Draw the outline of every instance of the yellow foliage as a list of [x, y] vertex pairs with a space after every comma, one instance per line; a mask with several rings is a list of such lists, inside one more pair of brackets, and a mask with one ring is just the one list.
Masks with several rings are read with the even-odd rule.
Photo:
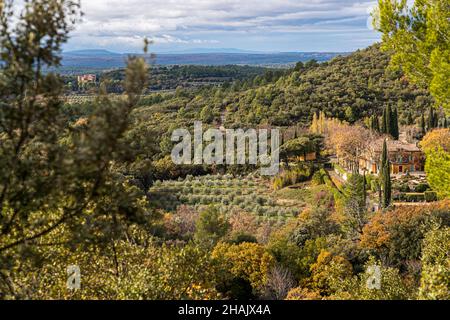
[[255, 289], [261, 290], [266, 284], [269, 272], [274, 264], [274, 257], [268, 253], [262, 245], [255, 243], [249, 243], [245, 242], [238, 245], [223, 243], [219, 243], [214, 249], [212, 253], [212, 258], [217, 260], [227, 270], [236, 277], [241, 277], [248, 280]]

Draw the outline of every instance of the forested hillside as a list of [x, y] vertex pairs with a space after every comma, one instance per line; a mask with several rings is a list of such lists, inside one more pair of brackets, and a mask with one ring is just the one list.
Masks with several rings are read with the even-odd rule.
[[346, 57], [338, 57], [329, 62], [321, 63], [300, 63], [284, 77], [257, 77], [252, 81], [236, 82], [229, 86], [207, 90], [179, 92], [165, 100], [158, 108], [168, 111], [178, 111], [188, 117], [194, 117], [203, 110], [209, 116], [202, 119], [207, 122], [219, 121], [221, 116], [225, 113], [227, 124], [242, 125], [266, 123], [277, 126], [287, 126], [300, 123], [308, 124], [313, 114], [323, 109], [327, 115], [351, 122], [354, 122], [372, 114], [380, 115], [387, 104], [399, 107], [400, 121], [405, 121], [408, 112], [412, 112], [413, 120], [434, 102], [427, 91], [411, 84], [400, 73], [387, 70], [389, 56], [379, 50], [379, 46], [375, 45], [367, 49], [356, 52]]
[[244, 127], [257, 124], [267, 124], [284, 127], [309, 124], [314, 113], [323, 110], [328, 116], [351, 122], [355, 122], [373, 114], [380, 115], [387, 104], [398, 107], [400, 123], [406, 123], [410, 111], [410, 121], [418, 118], [423, 111], [428, 109], [433, 100], [426, 90], [418, 88], [410, 83], [398, 72], [390, 72], [387, 68], [389, 56], [379, 50], [379, 46], [375, 45], [367, 49], [356, 52], [346, 57], [338, 57], [328, 63], [319, 64], [314, 62], [300, 63], [285, 76], [281, 76], [272, 72], [266, 72], [264, 76], [257, 76], [246, 81], [235, 81], [230, 86], [214, 87], [203, 87], [196, 89], [178, 89], [175, 93], [155, 94], [141, 100], [142, 107], [135, 111], [134, 116], [133, 136], [141, 136], [140, 132], [155, 131], [158, 139], [154, 144], [162, 156], [168, 154], [171, 148], [170, 137], [171, 129], [179, 127], [190, 127], [195, 119], [211, 125], [217, 125], [223, 122], [230, 127]]

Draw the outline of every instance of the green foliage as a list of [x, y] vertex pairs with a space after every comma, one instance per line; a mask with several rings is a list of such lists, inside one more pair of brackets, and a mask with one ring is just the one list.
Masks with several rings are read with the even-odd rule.
[[427, 179], [430, 185], [437, 194], [442, 198], [446, 198], [450, 197], [450, 153], [445, 151], [441, 147], [440, 149], [431, 151], [427, 153], [427, 159], [425, 165], [425, 170], [427, 173]]
[[[405, 300], [414, 298], [410, 284], [403, 279], [400, 274], [398, 269], [381, 265], [380, 263], [373, 258], [371, 258], [366, 263], [365, 268], [366, 272], [363, 272], [356, 276], [346, 278], [342, 281], [338, 278], [331, 284], [335, 291], [331, 297], [331, 299], [360, 300]], [[380, 270], [380, 288], [373, 288], [367, 284], [372, 281], [373, 271], [369, 271], [369, 267], [373, 267], [378, 266]]]
[[383, 33], [383, 49], [393, 51], [390, 64], [393, 67], [402, 69], [410, 81], [429, 88], [438, 105], [447, 109], [450, 108], [450, 88], [448, 78], [450, 71], [450, 46], [449, 41], [450, 25], [448, 4], [446, 0], [415, 1], [413, 6], [407, 6], [407, 1], [395, 0], [379, 0], [379, 6], [375, 16], [377, 20], [375, 24], [378, 30]]
[[449, 255], [450, 249], [450, 227], [443, 227], [445, 228], [431, 230], [425, 235], [422, 253], [422, 272], [421, 283], [419, 293], [419, 299], [442, 300], [448, 300], [450, 297], [449, 289], [450, 283], [450, 259]]
[[352, 174], [345, 185], [344, 190], [344, 212], [345, 218], [343, 224], [347, 228], [349, 233], [355, 233], [357, 234], [361, 232], [363, 227], [367, 222], [366, 195], [366, 186], [365, 177], [361, 175], [357, 174]]
[[226, 235], [230, 227], [229, 223], [216, 207], [211, 206], [201, 212], [197, 221], [196, 226], [196, 230], [194, 235], [194, 239], [201, 245], [207, 247], [213, 247], [220, 239]]

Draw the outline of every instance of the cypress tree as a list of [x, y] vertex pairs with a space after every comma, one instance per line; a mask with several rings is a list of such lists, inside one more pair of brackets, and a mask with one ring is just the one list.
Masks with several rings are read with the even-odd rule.
[[387, 105], [386, 112], [386, 133], [391, 135], [392, 137], [393, 133], [392, 116], [392, 110], [390, 105]]
[[396, 108], [394, 108], [391, 119], [392, 125], [392, 130], [391, 134], [395, 140], [398, 140], [399, 136], [398, 116], [398, 109]]
[[408, 111], [407, 116], [407, 124], [409, 125], [413, 124], [413, 120], [412, 115], [410, 111]]
[[389, 206], [391, 202], [391, 189], [390, 170], [390, 163], [388, 159], [384, 165], [383, 174], [383, 207], [385, 208], [389, 207]]
[[422, 136], [424, 136], [426, 134], [425, 119], [423, 112], [421, 116], [420, 127]]
[[388, 157], [387, 146], [386, 138], [383, 143], [382, 156], [381, 155], [380, 172], [382, 172], [384, 170], [384, 166], [387, 160]]
[[390, 164], [388, 156], [387, 142], [388, 141], [384, 140], [381, 158], [380, 169], [379, 175], [380, 179], [381, 186], [380, 191], [382, 190], [382, 195], [380, 192], [381, 204], [383, 208], [387, 208], [391, 201], [391, 191], [390, 168]]
[[428, 127], [427, 129], [428, 131], [431, 130], [434, 126], [434, 113], [433, 108], [430, 104], [428, 115], [428, 119], [427, 123]]
[[383, 112], [381, 122], [381, 130], [380, 130], [383, 134], [387, 133], [386, 120], [387, 120], [386, 117], [386, 109], [384, 109]]
[[366, 206], [367, 197], [366, 182], [366, 177], [365, 172], [364, 170], [363, 177], [363, 203], [365, 209]]

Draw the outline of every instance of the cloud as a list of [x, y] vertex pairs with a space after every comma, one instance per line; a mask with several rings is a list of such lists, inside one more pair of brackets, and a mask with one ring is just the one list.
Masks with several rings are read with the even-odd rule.
[[83, 21], [72, 34], [71, 46], [82, 46], [88, 43], [102, 47], [116, 47], [128, 50], [140, 48], [144, 37], [154, 40], [155, 44], [162, 47], [203, 44], [213, 45], [217, 44], [226, 45], [245, 40], [241, 38], [231, 41], [233, 36], [240, 37], [251, 34], [269, 38], [283, 32], [296, 34], [300, 37], [302, 33], [319, 33], [360, 32], [367, 29], [368, 10], [377, 1], [359, 0], [127, 0], [82, 0]]

